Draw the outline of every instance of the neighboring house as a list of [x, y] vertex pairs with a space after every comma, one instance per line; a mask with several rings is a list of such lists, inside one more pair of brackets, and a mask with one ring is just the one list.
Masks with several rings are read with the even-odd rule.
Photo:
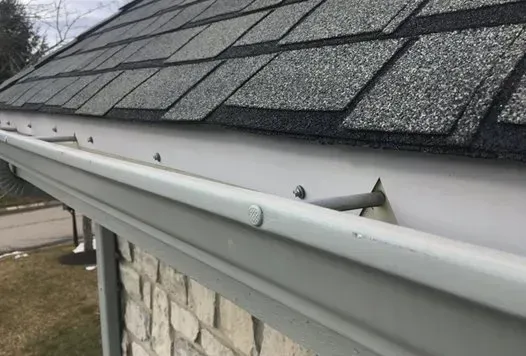
[[[96, 221], [104, 355], [201, 355], [212, 356], [353, 355], [520, 356], [526, 351], [526, 164], [526, 1], [494, 0], [282, 0], [144, 0], [126, 5], [119, 14], [81, 35], [74, 43], [0, 85], [0, 157], [11, 164], [1, 166], [18, 185], [29, 182]], [[125, 289], [117, 289], [117, 274]]]

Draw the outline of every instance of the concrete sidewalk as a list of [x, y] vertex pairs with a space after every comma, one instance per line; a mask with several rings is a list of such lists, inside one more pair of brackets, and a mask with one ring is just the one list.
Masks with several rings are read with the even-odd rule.
[[[9, 251], [26, 249], [67, 241], [72, 241], [72, 226], [71, 215], [60, 207], [55, 207], [22, 213], [0, 216], [0, 253]], [[79, 237], [82, 235], [82, 217], [80, 214], [77, 218]]]

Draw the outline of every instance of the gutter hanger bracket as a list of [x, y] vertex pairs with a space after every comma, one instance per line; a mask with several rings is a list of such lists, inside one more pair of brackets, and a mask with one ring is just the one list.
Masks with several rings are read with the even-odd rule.
[[325, 198], [316, 200], [306, 201], [310, 204], [338, 211], [344, 211], [369, 208], [384, 205], [386, 199], [385, 195], [379, 191], [369, 193], [335, 197]]

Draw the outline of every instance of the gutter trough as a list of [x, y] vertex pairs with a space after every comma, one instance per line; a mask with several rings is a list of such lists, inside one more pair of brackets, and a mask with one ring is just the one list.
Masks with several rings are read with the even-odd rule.
[[143, 165], [48, 142], [10, 132], [0, 131], [0, 158], [17, 167], [17, 175], [117, 234], [121, 235], [209, 288], [218, 292], [277, 329], [322, 355], [422, 355], [475, 356], [492, 355], [523, 356], [526, 346], [526, 258], [340, 212], [306, 203], [240, 188], [152, 166]]

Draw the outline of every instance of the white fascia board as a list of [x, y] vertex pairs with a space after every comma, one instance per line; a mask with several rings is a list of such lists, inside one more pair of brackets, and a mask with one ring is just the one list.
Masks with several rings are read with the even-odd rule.
[[[0, 111], [0, 127], [16, 127], [21, 134], [39, 136], [61, 136], [76, 135], [80, 149], [162, 167], [253, 190], [293, 199], [292, 191], [299, 184], [306, 188], [308, 200], [369, 192], [380, 178], [399, 225], [466, 242], [526, 256], [523, 215], [526, 210], [526, 164], [434, 155], [423, 153], [388, 151], [316, 144], [278, 137], [256, 135], [196, 125], [152, 124], [63, 115]], [[157, 163], [153, 158], [155, 152], [160, 154], [162, 163]], [[88, 142], [89, 137], [93, 137], [93, 143]]]
[[[308, 204], [155, 167], [143, 165], [42, 141], [14, 133], [0, 132], [0, 157], [15, 165], [19, 175], [118, 234], [124, 236], [188, 275], [247, 309], [252, 314], [323, 355], [407, 355], [479, 356], [500, 354], [522, 356], [526, 347], [526, 258], [439, 237], [405, 228], [333, 211]], [[259, 227], [251, 224], [250, 209], [254, 206], [260, 207], [264, 222]]]

